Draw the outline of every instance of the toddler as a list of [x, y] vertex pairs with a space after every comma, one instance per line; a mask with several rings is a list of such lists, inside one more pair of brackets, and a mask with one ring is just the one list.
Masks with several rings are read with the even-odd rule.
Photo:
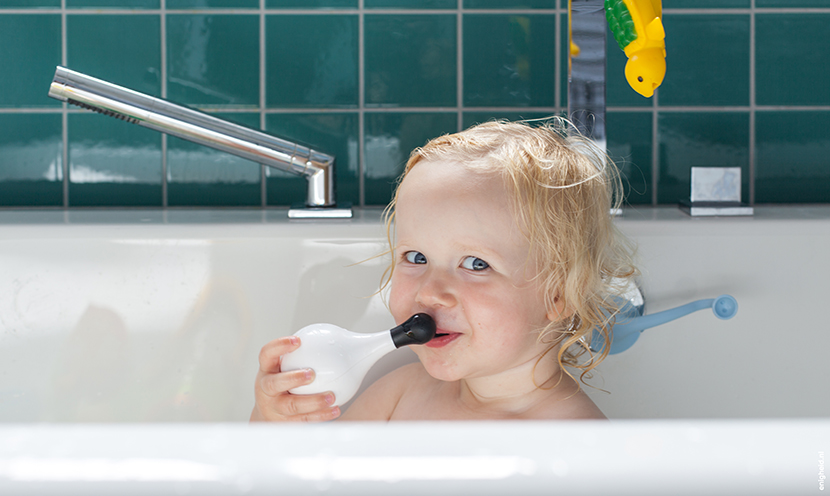
[[609, 210], [619, 203], [619, 177], [606, 155], [588, 140], [567, 135], [567, 121], [556, 119], [538, 128], [523, 123], [489, 122], [456, 134], [441, 136], [412, 152], [387, 215], [392, 262], [385, 277], [389, 286], [388, 305], [397, 324], [422, 311], [431, 315], [436, 323], [436, 338], [425, 345], [411, 346], [420, 360], [389, 373], [368, 388], [342, 415], [331, 393], [292, 396], [287, 390], [313, 381], [312, 369], [280, 373], [280, 357], [302, 345], [294, 336], [276, 339], [262, 348], [255, 388], [256, 403], [250, 420], [309, 421], [350, 420], [543, 419], [588, 419], [605, 418], [566, 367], [581, 369], [580, 381], [607, 355], [607, 348], [594, 353], [588, 348], [593, 328], [608, 336], [616, 308], [613, 303], [614, 289], [636, 274], [630, 245], [614, 226]]

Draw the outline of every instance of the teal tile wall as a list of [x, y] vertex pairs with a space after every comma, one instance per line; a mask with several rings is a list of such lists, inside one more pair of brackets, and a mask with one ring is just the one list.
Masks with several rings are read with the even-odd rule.
[[366, 15], [364, 22], [365, 55], [366, 105], [374, 107], [455, 107], [457, 99], [457, 52], [456, 15], [414, 14], [400, 15], [384, 14], [380, 15]]
[[466, 107], [555, 107], [555, 83], [556, 65], [549, 62], [556, 61], [556, 14], [491, 14], [470, 14], [464, 16], [463, 56], [464, 102]]
[[359, 107], [358, 88], [358, 77], [359, 56], [358, 52], [359, 20], [355, 14], [343, 15], [269, 15], [266, 19], [265, 47], [266, 101], [269, 108], [315, 107], [320, 108], [355, 108]]
[[[389, 200], [410, 150], [435, 136], [495, 118], [536, 119], [567, 113], [567, 2], [560, 0], [3, 0], [0, 4], [0, 161], [0, 207], [256, 207], [286, 205], [304, 200], [306, 185], [303, 179], [149, 130], [62, 104], [45, 96], [57, 64], [211, 113], [337, 155], [337, 197], [361, 205], [383, 205]], [[650, 100], [630, 90], [623, 76], [626, 57], [608, 35], [606, 128], [608, 152], [620, 168], [630, 204], [672, 204], [688, 196], [690, 167], [704, 165], [742, 167], [744, 201], [751, 203], [830, 203], [830, 68], [830, 45], [823, 34], [830, 22], [830, 3], [826, 0], [663, 0], [669, 66], [664, 84]]]
[[[167, 40], [167, 97], [173, 101], [199, 107], [228, 107], [257, 109], [259, 102], [259, 15], [234, 15], [174, 14], [166, 17]], [[258, 126], [258, 122], [253, 122], [254, 127]]]

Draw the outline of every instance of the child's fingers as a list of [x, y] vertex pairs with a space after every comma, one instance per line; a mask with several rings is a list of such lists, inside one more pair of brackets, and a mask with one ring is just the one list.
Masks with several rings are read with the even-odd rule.
[[275, 402], [274, 407], [275, 412], [284, 417], [290, 420], [302, 420], [318, 418], [328, 419], [332, 409], [332, 404], [334, 401], [334, 395], [329, 392], [320, 394], [308, 395], [299, 395], [287, 394], [282, 396]]
[[263, 346], [260, 352], [259, 357], [260, 371], [267, 373], [279, 372], [280, 359], [282, 356], [295, 350], [300, 346], [300, 339], [294, 335], [275, 339]]
[[257, 376], [255, 396], [256, 404], [251, 419], [256, 420], [317, 422], [335, 419], [340, 415], [340, 408], [331, 406], [335, 400], [334, 394], [330, 392], [310, 395], [291, 395], [288, 390], [310, 383], [314, 380], [314, 371], [310, 369], [303, 369], [284, 372], [280, 371], [281, 357], [297, 349], [300, 345], [300, 340], [295, 335], [276, 339], [263, 346], [259, 356], [260, 370]]
[[294, 388], [311, 383], [314, 379], [314, 371], [311, 369], [299, 369], [293, 371], [270, 374], [263, 374], [259, 382], [260, 388], [265, 395], [272, 396], [277, 396]]
[[339, 407], [334, 407], [323, 410], [298, 416], [291, 419], [295, 421], [310, 422], [321, 422], [335, 419], [340, 416], [341, 412]]
[[276, 397], [268, 397], [263, 401], [258, 401], [254, 411], [259, 412], [258, 420], [279, 421], [303, 421], [308, 422], [332, 420], [340, 415], [340, 407], [331, 407], [335, 397], [331, 392], [311, 395], [293, 395], [289, 393], [284, 393]]

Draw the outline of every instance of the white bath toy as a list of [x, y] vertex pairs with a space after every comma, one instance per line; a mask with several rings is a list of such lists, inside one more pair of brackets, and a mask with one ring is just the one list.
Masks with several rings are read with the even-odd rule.
[[422, 313], [414, 315], [404, 323], [392, 329], [372, 334], [351, 332], [335, 325], [322, 323], [307, 326], [294, 333], [301, 338], [300, 348], [282, 357], [281, 370], [286, 371], [308, 368], [315, 370], [315, 378], [313, 382], [290, 390], [291, 394], [312, 394], [331, 391], [335, 394], [335, 405], [342, 405], [354, 396], [368, 371], [380, 358], [400, 347], [416, 344], [425, 344], [435, 336], [435, 323], [430, 315]]

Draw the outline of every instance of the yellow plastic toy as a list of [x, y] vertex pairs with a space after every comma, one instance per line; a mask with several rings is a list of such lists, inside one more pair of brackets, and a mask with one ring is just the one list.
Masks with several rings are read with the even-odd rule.
[[662, 13], [661, 0], [605, 0], [605, 11], [610, 29], [620, 47], [625, 53], [628, 59], [625, 69], [625, 77], [634, 90], [646, 97], [651, 97], [664, 78], [666, 70], [665, 32], [661, 21]]
[[572, 0], [568, 0], [568, 19], [569, 41], [569, 48], [570, 52], [569, 63], [570, 64], [570, 57], [576, 57], [580, 54], [580, 50], [578, 46], [573, 42], [572, 23], [572, 16], [573, 18], [572, 9]]

